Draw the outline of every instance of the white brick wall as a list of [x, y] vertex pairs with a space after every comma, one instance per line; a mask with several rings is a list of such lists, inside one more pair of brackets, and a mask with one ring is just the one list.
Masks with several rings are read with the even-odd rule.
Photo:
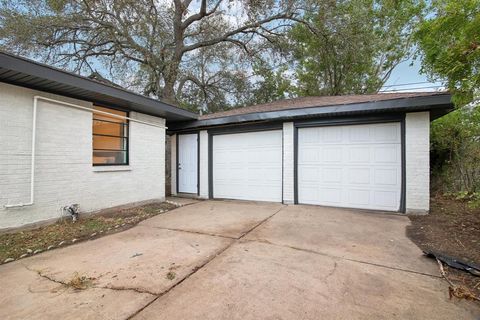
[[283, 125], [283, 203], [291, 204], [294, 203], [294, 126], [293, 122], [284, 122]]
[[[39, 101], [37, 113], [37, 123], [35, 189], [35, 204], [30, 207], [5, 209], [4, 204], [29, 203], [30, 189], [30, 168], [33, 96], [38, 95], [90, 107], [91, 103], [49, 94], [6, 84], [0, 82], [0, 228], [8, 228], [55, 218], [61, 215], [60, 207], [78, 202], [82, 211], [86, 212], [134, 202], [155, 199], [163, 200], [165, 195], [165, 129], [146, 125], [130, 121], [129, 159], [130, 165], [118, 167], [92, 167], [92, 113], [44, 101]], [[164, 119], [132, 112], [129, 117], [164, 125]], [[121, 171], [104, 171], [113, 169]]]
[[407, 213], [427, 213], [429, 210], [430, 188], [429, 184], [430, 174], [429, 154], [430, 118], [429, 112], [419, 112], [415, 113], [407, 113], [405, 122], [406, 172], [406, 207]]
[[199, 195], [201, 198], [208, 199], [209, 197], [208, 164], [208, 134], [207, 130], [201, 130], [200, 133], [200, 157], [199, 161], [200, 169], [199, 167], [200, 178], [199, 185], [200, 187], [200, 191]]
[[171, 146], [171, 167], [170, 165], [171, 171], [171, 194], [173, 195], [177, 195], [177, 169], [176, 171], [177, 165], [176, 161], [177, 153], [177, 140], [178, 136], [175, 134], [173, 135], [172, 135], [170, 140]]

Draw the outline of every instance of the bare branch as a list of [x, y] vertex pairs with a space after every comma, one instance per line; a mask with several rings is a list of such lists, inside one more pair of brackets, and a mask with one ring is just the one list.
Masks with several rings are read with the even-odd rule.
[[228, 32], [219, 37], [203, 41], [198, 42], [194, 44], [183, 47], [183, 52], [186, 52], [198, 49], [204, 47], [211, 46], [217, 44], [221, 42], [231, 42], [232, 39], [229, 37], [242, 33], [244, 33], [250, 29], [255, 29], [260, 27], [265, 24], [269, 23], [276, 20], [280, 20], [291, 19], [292, 15], [283, 13], [282, 14], [278, 14], [261, 20], [253, 23], [247, 24], [243, 26]]
[[212, 9], [213, 10], [207, 11], [207, 0], [202, 0], [200, 9], [198, 13], [191, 16], [186, 19], [182, 24], [182, 29], [184, 30], [190, 26], [190, 25], [196, 21], [200, 21], [202, 19], [211, 15], [216, 12], [223, 0], [218, 0]]

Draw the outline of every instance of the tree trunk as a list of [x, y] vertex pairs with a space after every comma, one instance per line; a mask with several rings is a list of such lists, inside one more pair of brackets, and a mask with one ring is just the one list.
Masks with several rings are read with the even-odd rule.
[[167, 65], [163, 74], [164, 82], [164, 87], [162, 93], [162, 98], [166, 101], [172, 103], [176, 103], [175, 85], [178, 77], [180, 63], [182, 59], [183, 55], [184, 41], [184, 28], [182, 25], [182, 17], [186, 8], [182, 2], [178, 0], [175, 0], [174, 3], [175, 8], [174, 19], [173, 23], [174, 39], [175, 47], [172, 53], [172, 61]]

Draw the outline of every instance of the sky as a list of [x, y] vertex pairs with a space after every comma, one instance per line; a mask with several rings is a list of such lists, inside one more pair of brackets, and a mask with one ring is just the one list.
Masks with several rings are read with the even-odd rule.
[[[390, 91], [397, 90], [402, 92], [413, 91], [434, 91], [442, 89], [441, 83], [437, 82], [430, 82], [425, 75], [420, 73], [420, 60], [414, 60], [410, 59], [406, 61], [401, 63], [393, 70], [391, 75], [383, 87], [382, 91]], [[412, 84], [410, 85], [404, 85], [406, 84]]]

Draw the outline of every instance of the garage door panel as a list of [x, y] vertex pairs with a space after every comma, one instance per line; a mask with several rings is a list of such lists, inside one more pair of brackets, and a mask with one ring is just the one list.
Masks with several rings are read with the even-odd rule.
[[342, 189], [340, 188], [319, 188], [317, 193], [319, 197], [321, 203], [326, 203], [332, 205], [336, 205], [341, 204], [342, 200]]
[[337, 163], [341, 161], [342, 161], [344, 151], [342, 147], [322, 147], [320, 153], [317, 157], [324, 161], [325, 162], [333, 162]]
[[383, 163], [393, 163], [393, 164], [397, 163], [400, 159], [400, 150], [398, 150], [398, 146], [396, 145], [392, 145], [384, 146], [386, 145], [382, 145], [380, 146], [375, 146], [373, 153], [374, 155], [374, 162]]
[[281, 172], [280, 168], [270, 168], [260, 167], [258, 168], [251, 168], [248, 170], [246, 170], [246, 174], [247, 180], [254, 184], [262, 185], [266, 183], [271, 183], [269, 184], [281, 182]]
[[395, 191], [374, 191], [373, 196], [374, 196], [375, 204], [376, 202], [379, 206], [388, 207], [390, 206], [392, 202], [394, 203], [398, 203], [397, 199], [399, 198], [399, 193]]
[[318, 150], [314, 147], [308, 146], [309, 147], [306, 146], [299, 155], [299, 163], [303, 163], [314, 162], [321, 160], [319, 158], [319, 154]]
[[316, 167], [312, 166], [311, 167], [307, 166], [304, 166], [302, 171], [298, 173], [299, 180], [301, 180], [305, 182], [306, 183], [310, 182], [314, 182], [320, 179], [320, 169]]
[[345, 181], [350, 184], [361, 185], [370, 185], [371, 181], [371, 176], [372, 172], [371, 168], [367, 167], [362, 167], [364, 168], [346, 168], [347, 173], [343, 181]]
[[357, 163], [370, 163], [371, 161], [371, 150], [370, 146], [353, 146], [355, 147], [348, 148], [348, 157], [346, 160], [347, 162], [359, 164]]
[[374, 170], [374, 177], [375, 185], [384, 186], [389, 186], [396, 187], [400, 182], [401, 171], [395, 168], [378, 168]]
[[317, 181], [321, 184], [330, 183], [334, 184], [338, 184], [342, 182], [343, 178], [343, 168], [337, 167], [325, 167], [321, 169], [321, 177], [320, 181]]
[[[213, 197], [218, 198], [264, 201], [272, 201], [281, 202], [282, 198], [282, 131], [278, 130], [268, 131], [221, 135], [215, 135], [212, 140], [213, 156], [212, 160], [213, 164]], [[220, 156], [216, 155], [220, 152]]]
[[396, 211], [400, 208], [401, 182], [401, 140], [399, 123], [389, 123], [387, 124], [378, 124], [309, 128], [300, 128], [298, 134], [298, 203]]
[[[247, 160], [246, 158], [247, 163], [256, 164], [263, 167], [268, 167], [271, 165], [278, 166], [278, 154], [279, 148], [266, 147], [264, 148], [257, 148], [253, 150], [244, 151], [243, 157], [245, 157], [245, 151], [247, 154]], [[240, 154], [239, 157], [240, 161], [243, 161], [242, 157]]]
[[333, 126], [331, 127], [326, 127], [324, 131], [319, 133], [318, 135], [321, 139], [319, 140], [323, 143], [337, 143], [342, 141], [343, 139], [343, 131], [337, 127]]
[[367, 189], [346, 189], [349, 191], [346, 195], [348, 199], [347, 205], [348, 204], [354, 206], [361, 207], [368, 206], [368, 205], [371, 201], [370, 196], [371, 198], [371, 191]]
[[362, 127], [354, 128], [355, 127], [350, 127], [346, 130], [348, 133], [348, 137], [349, 139], [345, 141], [351, 143], [353, 143], [351, 142], [358, 143], [366, 143], [371, 142], [372, 138], [371, 130], [372, 131], [369, 127], [363, 126]]
[[382, 143], [400, 143], [401, 141], [400, 130], [398, 130], [398, 123], [391, 123], [387, 124], [382, 124], [376, 125], [373, 129], [373, 137], [375, 142]]

